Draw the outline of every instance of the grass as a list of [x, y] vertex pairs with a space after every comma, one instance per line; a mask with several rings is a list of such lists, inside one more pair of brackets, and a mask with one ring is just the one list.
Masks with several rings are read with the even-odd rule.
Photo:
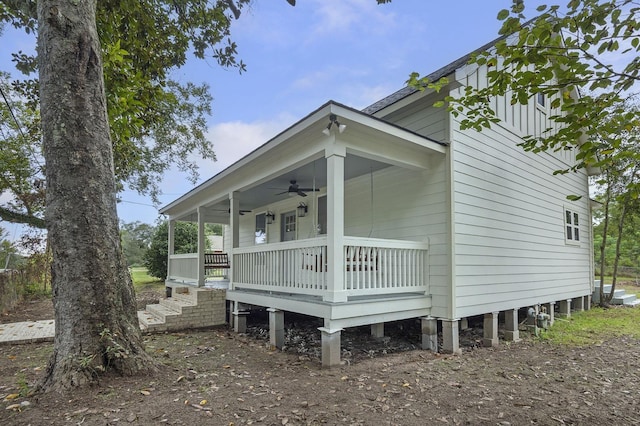
[[600, 344], [611, 338], [627, 335], [636, 338], [640, 338], [640, 308], [613, 307], [606, 309], [596, 307], [588, 311], [574, 312], [569, 319], [556, 318], [553, 327], [541, 334], [541, 338], [556, 344], [574, 346], [582, 346]]
[[146, 268], [142, 267], [131, 267], [130, 270], [135, 289], [138, 291], [149, 289], [164, 289], [164, 282], [158, 278], [148, 275]]

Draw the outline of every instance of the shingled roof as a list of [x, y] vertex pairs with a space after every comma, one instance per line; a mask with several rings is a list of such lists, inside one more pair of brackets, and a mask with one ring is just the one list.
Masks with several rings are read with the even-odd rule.
[[[441, 78], [449, 75], [459, 68], [466, 64], [473, 55], [488, 50], [496, 44], [497, 42], [506, 38], [506, 36], [501, 36], [471, 52], [465, 55], [445, 66], [428, 75], [427, 79], [432, 82], [438, 81]], [[363, 113], [372, 115], [385, 108], [393, 104], [418, 91], [416, 88], [410, 86], [406, 86], [401, 89], [363, 109]]]

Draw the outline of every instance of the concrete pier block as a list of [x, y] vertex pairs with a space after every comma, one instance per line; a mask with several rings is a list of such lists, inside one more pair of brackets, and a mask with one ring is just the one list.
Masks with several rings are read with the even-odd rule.
[[586, 310], [590, 310], [592, 302], [592, 296], [590, 295], [585, 295], [587, 296], [583, 296], [584, 302], [583, 300], [584, 309]]
[[571, 315], [571, 307], [572, 299], [566, 299], [568, 300], [563, 300], [559, 301], [559, 315], [569, 318]]
[[555, 302], [550, 302], [543, 305], [546, 311], [546, 312], [549, 316], [549, 326], [553, 326], [555, 319]]
[[518, 309], [514, 309], [505, 311], [505, 333], [504, 331], [506, 341], [511, 341], [515, 342], [519, 341], [519, 331], [518, 327], [519, 323], [518, 318]]
[[444, 353], [461, 354], [461, 350], [459, 344], [459, 319], [441, 319], [442, 327], [443, 342], [442, 351]]
[[236, 333], [246, 333], [246, 320], [249, 313], [245, 306], [236, 302], [234, 311], [232, 312], [233, 320], [233, 328]]
[[284, 311], [279, 310], [274, 308], [268, 308], [267, 310], [269, 313], [269, 327], [270, 345], [272, 349], [275, 348], [282, 349], [284, 346]]
[[584, 299], [583, 297], [579, 297], [575, 299], [572, 299], [573, 305], [573, 310], [576, 311], [584, 311]]
[[469, 325], [468, 318], [464, 317], [466, 318], [461, 318], [459, 322], [460, 326], [460, 330], [467, 330], [470, 328]]
[[380, 339], [384, 337], [384, 323], [374, 323], [376, 324], [371, 324], [371, 335], [373, 338]]
[[422, 349], [427, 350], [434, 352], [438, 352], [437, 319], [432, 317], [425, 317], [421, 318], [422, 340]]
[[499, 312], [492, 312], [484, 314], [483, 329], [483, 346], [488, 347], [495, 347], [499, 345], [498, 336], [498, 320]]
[[332, 367], [340, 364], [341, 358], [341, 333], [342, 329], [333, 329], [322, 327], [320, 327], [321, 335], [322, 359], [322, 366], [326, 368]]

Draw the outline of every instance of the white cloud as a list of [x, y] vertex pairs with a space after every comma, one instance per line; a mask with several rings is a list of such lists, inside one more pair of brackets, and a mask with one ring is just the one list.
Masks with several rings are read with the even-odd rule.
[[207, 138], [212, 141], [217, 160], [216, 162], [202, 160], [198, 161], [201, 177], [207, 179], [223, 170], [260, 146], [295, 122], [295, 118], [288, 114], [284, 113], [268, 121], [258, 121], [250, 123], [241, 121], [234, 121], [215, 124], [208, 129]]
[[355, 108], [360, 109], [364, 108], [384, 98], [402, 87], [401, 85], [393, 86], [390, 84], [383, 84], [385, 85], [367, 86], [350, 86], [346, 93], [348, 104], [349, 105]]
[[370, 32], [390, 31], [395, 25], [395, 14], [389, 13], [389, 9], [379, 6], [374, 2], [370, 0], [316, 0], [317, 7], [316, 14], [319, 20], [314, 27], [313, 34], [317, 35], [341, 33], [348, 32], [356, 28], [361, 30], [365, 29]]
[[291, 89], [298, 90], [303, 90], [308, 89], [317, 88], [318, 86], [323, 87], [327, 86], [328, 82], [334, 78], [337, 73], [336, 69], [327, 69], [323, 70], [315, 70], [309, 73], [303, 75], [295, 80], [291, 84]]

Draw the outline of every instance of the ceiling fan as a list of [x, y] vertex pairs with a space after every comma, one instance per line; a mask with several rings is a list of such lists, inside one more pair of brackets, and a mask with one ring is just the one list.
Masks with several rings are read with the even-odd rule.
[[300, 188], [296, 180], [292, 180], [291, 179], [289, 188], [287, 190], [277, 194], [276, 195], [288, 194], [291, 196], [299, 195], [300, 196], [305, 197], [307, 196], [306, 192], [313, 191], [319, 191], [319, 189], [317, 188]]
[[[246, 210], [240, 209], [239, 211], [239, 215], [244, 215], [245, 213], [249, 213], [252, 211], [250, 210]], [[224, 212], [229, 213], [231, 212], [230, 209], [225, 210], [221, 210], [219, 209], [214, 211], [219, 212]]]

